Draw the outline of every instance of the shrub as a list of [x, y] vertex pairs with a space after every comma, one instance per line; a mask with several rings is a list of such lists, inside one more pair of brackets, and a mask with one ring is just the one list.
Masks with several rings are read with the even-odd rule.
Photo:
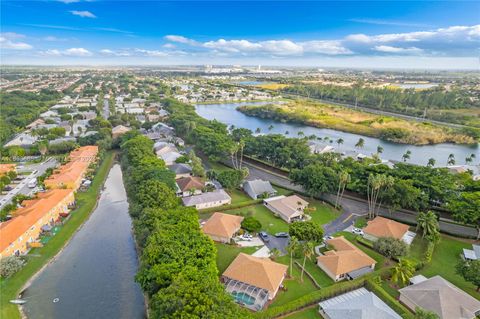
[[383, 255], [389, 258], [395, 258], [397, 259], [401, 257], [406, 256], [408, 252], [408, 248], [407, 244], [400, 240], [390, 237], [382, 238], [377, 240], [374, 244], [374, 249]]
[[429, 241], [427, 247], [427, 248], [424, 255], [424, 263], [430, 263], [432, 259], [433, 254], [435, 247], [435, 242], [433, 241]]
[[261, 223], [255, 218], [251, 216], [246, 216], [248, 217], [245, 217], [241, 224], [241, 227], [246, 230], [250, 232], [259, 232], [262, 227]]
[[9, 277], [21, 269], [24, 264], [24, 261], [19, 257], [13, 256], [10, 256], [0, 259], [0, 277], [5, 278]]
[[322, 242], [323, 235], [323, 231], [322, 227], [318, 224], [314, 222], [310, 221], [304, 222], [295, 222], [289, 225], [289, 232], [290, 236], [294, 236], [301, 241], [309, 241], [318, 243]]

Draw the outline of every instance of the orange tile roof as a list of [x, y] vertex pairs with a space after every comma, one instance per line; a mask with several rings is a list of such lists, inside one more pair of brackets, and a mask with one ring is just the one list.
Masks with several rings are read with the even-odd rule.
[[0, 223], [0, 252], [5, 250], [10, 244], [21, 236], [40, 219], [54, 208], [59, 203], [70, 195], [74, 191], [71, 189], [56, 189], [54, 190], [50, 190], [46, 192], [37, 194], [37, 198], [23, 201], [22, 203], [23, 207], [19, 208], [12, 213], [13, 218], [6, 222]]
[[289, 266], [274, 262], [267, 258], [262, 258], [256, 257], [242, 253], [240, 253], [228, 267], [223, 274], [225, 277], [243, 282], [269, 291], [272, 296], [281, 284]]
[[375, 264], [377, 262], [370, 257], [342, 236], [327, 240], [328, 244], [333, 246], [335, 250], [328, 251], [322, 256], [317, 256], [317, 261], [320, 263], [332, 273], [337, 276], [343, 274]]
[[241, 216], [232, 215], [221, 213], [216, 212], [209, 218], [207, 222], [203, 225], [202, 230], [205, 234], [216, 236], [223, 237], [231, 238], [237, 230], [241, 227], [241, 222], [245, 219]]
[[11, 171], [15, 171], [16, 169], [16, 164], [0, 164], [0, 175], [6, 174], [7, 172]]
[[201, 179], [197, 177], [183, 177], [176, 180], [177, 184], [182, 192], [188, 191], [188, 190], [192, 189], [196, 189], [201, 190], [205, 185]]
[[370, 221], [368, 221], [367, 225], [363, 230], [365, 234], [369, 234], [379, 238], [382, 237], [392, 237], [397, 239], [401, 239], [408, 230], [410, 226], [382, 217], [377, 217]]

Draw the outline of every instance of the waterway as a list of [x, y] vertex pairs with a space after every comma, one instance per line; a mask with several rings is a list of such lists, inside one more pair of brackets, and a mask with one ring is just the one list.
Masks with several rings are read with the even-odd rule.
[[144, 298], [140, 287], [134, 280], [138, 265], [134, 242], [131, 230], [132, 224], [128, 211], [127, 199], [122, 179], [122, 173], [119, 165], [115, 164], [109, 173], [97, 207], [90, 217], [75, 235], [64, 249], [34, 280], [24, 293], [23, 298], [27, 300], [24, 309], [28, 319], [111, 318], [140, 319], [145, 317]]
[[[381, 146], [383, 150], [381, 157], [389, 160], [402, 161], [402, 157], [409, 149], [411, 152], [411, 158], [407, 162], [422, 165], [427, 165], [429, 158], [435, 158], [437, 166], [446, 166], [449, 155], [454, 154], [457, 164], [465, 164], [465, 158], [472, 154], [476, 154], [475, 164], [480, 158], [480, 150], [478, 145], [463, 145], [446, 143], [433, 145], [424, 145], [420, 146], [394, 143], [371, 137], [329, 129], [324, 129], [297, 124], [285, 123], [269, 119], [265, 119], [248, 116], [236, 110], [239, 105], [264, 105], [272, 102], [246, 102], [244, 103], [210, 104], [206, 105], [196, 105], [196, 110], [199, 115], [207, 119], [211, 120], [215, 119], [230, 126], [231, 125], [238, 127], [250, 129], [254, 132], [259, 128], [261, 133], [270, 134], [282, 134], [291, 137], [297, 137], [299, 132], [303, 132], [306, 136], [315, 135], [322, 138], [328, 137], [332, 142], [328, 142], [340, 152], [357, 151], [366, 155], [370, 155], [377, 152], [377, 146]], [[361, 137], [365, 140], [365, 146], [360, 150], [355, 148], [355, 145]], [[335, 142], [341, 137], [345, 142], [339, 146]]]

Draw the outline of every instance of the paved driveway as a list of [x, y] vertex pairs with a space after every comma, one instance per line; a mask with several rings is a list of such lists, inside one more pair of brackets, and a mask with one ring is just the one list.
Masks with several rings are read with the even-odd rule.
[[278, 238], [271, 234], [267, 234], [269, 235], [269, 242], [266, 242], [265, 245], [271, 250], [275, 248], [279, 250], [280, 251], [282, 256], [286, 254], [287, 252], [286, 248], [289, 242], [289, 238]]

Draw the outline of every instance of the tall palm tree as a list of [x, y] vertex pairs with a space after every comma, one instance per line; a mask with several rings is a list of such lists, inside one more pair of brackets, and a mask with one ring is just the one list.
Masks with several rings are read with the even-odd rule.
[[384, 150], [384, 148], [383, 147], [379, 145], [378, 147], [377, 145], [377, 152], [378, 154], [382, 154]]
[[429, 236], [438, 234], [439, 228], [439, 224], [437, 218], [437, 217], [432, 211], [428, 211], [426, 212], [420, 212], [417, 217], [417, 231], [422, 228], [422, 238], [426, 237], [424, 236]]
[[337, 208], [339, 202], [345, 190], [346, 186], [350, 181], [350, 177], [349, 173], [345, 171], [341, 171], [338, 176], [339, 181], [338, 186], [337, 195], [335, 203], [335, 208]]
[[299, 242], [297, 238], [294, 236], [293, 235], [290, 239], [289, 243], [286, 248], [290, 255], [290, 277], [294, 278], [293, 277], [293, 255], [296, 250], [299, 246]]
[[447, 162], [447, 165], [455, 165], [455, 158], [454, 154], [449, 154]]
[[270, 252], [270, 256], [272, 260], [274, 260], [280, 256], [281, 255], [281, 251], [277, 248], [273, 248]]
[[436, 163], [436, 160], [434, 158], [430, 158], [428, 161], [427, 166], [430, 167], [434, 167]]
[[413, 275], [415, 271], [415, 267], [412, 261], [408, 260], [409, 259], [402, 258], [399, 262], [392, 270], [392, 281], [398, 283], [396, 284], [405, 285]]
[[305, 242], [302, 247], [302, 250], [304, 257], [302, 268], [301, 277], [301, 282], [303, 282], [303, 276], [305, 267], [306, 259], [311, 257], [313, 253], [314, 246], [312, 242]]
[[473, 158], [471, 156], [467, 156], [465, 159], [465, 163], [468, 165], [469, 164], [473, 161]]
[[340, 148], [340, 145], [344, 143], [344, 139], [342, 138], [338, 138], [336, 141], [336, 142]]
[[261, 128], [259, 126], [255, 131], [255, 133], [259, 134], [261, 132]]
[[273, 124], [269, 125], [268, 130], [270, 131], [275, 127], [272, 125]]
[[355, 145], [355, 148], [359, 148], [359, 149], [363, 148], [365, 144], [365, 140], [363, 138], [359, 138], [359, 139]]
[[289, 135], [289, 131], [287, 131], [289, 130], [285, 131], [285, 135]]

